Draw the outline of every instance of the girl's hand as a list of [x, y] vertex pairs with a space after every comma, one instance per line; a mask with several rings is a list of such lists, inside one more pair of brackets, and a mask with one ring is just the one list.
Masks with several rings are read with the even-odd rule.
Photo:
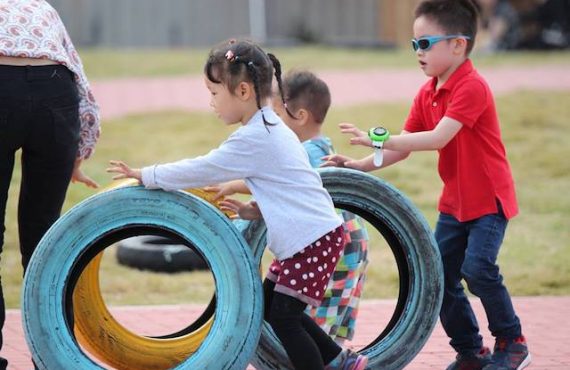
[[361, 145], [369, 147], [373, 147], [371, 139], [368, 136], [367, 132], [361, 130], [352, 123], [339, 123], [339, 127], [342, 133], [347, 134], [354, 135], [350, 140], [350, 145]]
[[127, 164], [121, 161], [110, 160], [111, 167], [107, 168], [106, 172], [119, 174], [113, 177], [114, 180], [129, 178], [133, 178], [142, 181], [142, 175], [141, 170], [137, 168], [135, 169], [130, 168]]
[[84, 173], [81, 169], [82, 159], [76, 159], [73, 170], [71, 180], [72, 184], [78, 182], [83, 183], [87, 186], [93, 188], [98, 188], [99, 186], [97, 183]]
[[[259, 209], [256, 201], [250, 201], [246, 203], [240, 201], [235, 199], [227, 198], [220, 202], [220, 209], [223, 211], [227, 211], [236, 212], [240, 219], [249, 220], [253, 220], [261, 218], [261, 213]], [[233, 216], [232, 218], [237, 218], [237, 216]]]
[[217, 192], [213, 200], [215, 201], [226, 196], [230, 196], [239, 193], [245, 194], [250, 192], [243, 180], [235, 180], [220, 184], [208, 186], [203, 189], [211, 192]]

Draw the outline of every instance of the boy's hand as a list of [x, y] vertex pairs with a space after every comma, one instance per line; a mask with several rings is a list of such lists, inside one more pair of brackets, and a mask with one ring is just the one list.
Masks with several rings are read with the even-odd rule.
[[351, 158], [340, 154], [331, 154], [333, 155], [328, 155], [321, 158], [324, 162], [319, 166], [322, 167], [351, 167], [346, 164], [354, 161], [355, 160]]
[[129, 178], [133, 178], [142, 181], [142, 174], [140, 169], [134, 169], [130, 168], [127, 164], [121, 161], [110, 160], [111, 167], [107, 168], [105, 172], [112, 173], [117, 173], [117, 175], [112, 178], [115, 180]]
[[[248, 220], [253, 220], [261, 218], [261, 213], [259, 209], [256, 201], [250, 201], [246, 203], [240, 201], [235, 199], [227, 198], [220, 202], [220, 210], [224, 211], [228, 211], [235, 212], [241, 219]], [[232, 218], [237, 218], [237, 216], [232, 216]]]
[[347, 134], [354, 135], [350, 140], [350, 145], [361, 145], [369, 147], [373, 147], [371, 139], [368, 136], [367, 132], [361, 130], [353, 124], [349, 123], [339, 123], [339, 127], [342, 133]]
[[364, 159], [356, 160], [352, 158], [339, 154], [334, 154], [322, 157], [323, 161], [320, 167], [343, 167], [350, 168], [363, 171], [367, 171], [366, 166], [366, 158]]

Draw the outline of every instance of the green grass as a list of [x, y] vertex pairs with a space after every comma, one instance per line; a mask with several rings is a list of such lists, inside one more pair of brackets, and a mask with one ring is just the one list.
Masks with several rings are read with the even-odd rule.
[[[92, 80], [121, 77], [157, 76], [189, 74], [200, 74], [207, 56], [208, 49], [188, 49], [138, 50], [113, 50], [88, 49], [80, 51], [88, 76]], [[296, 67], [323, 70], [332, 69], [355, 70], [379, 68], [417, 68], [417, 63], [416, 59], [411, 51], [401, 49], [397, 50], [362, 48], [345, 49], [320, 46], [308, 46], [291, 48], [268, 48], [268, 51], [274, 52], [280, 60], [284, 68]], [[525, 65], [560, 64], [570, 65], [570, 51], [560, 51], [556, 52], [516, 52], [485, 54], [474, 52], [473, 57], [478, 67]]]
[[[570, 230], [568, 219], [570, 212], [570, 161], [570, 147], [567, 142], [570, 135], [570, 93], [520, 92], [498, 98], [497, 105], [501, 119], [504, 138], [516, 181], [521, 213], [510, 223], [499, 260], [506, 283], [514, 295], [570, 295]], [[103, 133], [94, 157], [85, 163], [84, 170], [103, 186], [110, 184], [110, 176], [104, 172], [109, 159], [122, 159], [136, 166], [195, 156], [204, 153], [220, 144], [235, 127], [224, 127], [212, 114], [167, 112], [158, 114], [145, 114], [104, 122]], [[119, 266], [112, 252], [105, 255], [101, 275], [103, 293], [107, 302], [118, 304], [161, 304], [193, 301], [208, 302], [213, 291], [212, 276], [206, 272], [169, 275], [146, 273]], [[442, 186], [437, 174], [437, 153], [414, 153], [407, 161], [375, 173], [402, 190], [419, 208], [433, 227], [437, 216], [436, 203]], [[323, 131], [332, 137], [338, 151], [349, 155], [358, 156], [368, 154], [368, 149], [348, 146], [347, 139], [336, 130], [336, 123], [349, 120], [365, 128], [380, 121], [393, 132], [399, 131], [409, 108], [406, 104], [377, 104], [331, 110]], [[16, 167], [12, 181], [7, 218], [4, 250], [1, 263], [2, 279], [7, 307], [20, 307], [21, 271], [17, 239], [16, 204], [20, 169]], [[381, 248], [376, 237], [372, 243], [368, 282], [365, 288], [365, 298], [393, 297], [397, 288], [393, 258]], [[95, 192], [80, 185], [71, 185], [65, 205], [66, 210]]]

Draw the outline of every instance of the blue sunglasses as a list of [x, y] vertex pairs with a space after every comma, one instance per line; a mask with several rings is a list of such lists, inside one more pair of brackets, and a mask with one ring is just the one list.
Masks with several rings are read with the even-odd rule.
[[419, 50], [426, 51], [430, 50], [433, 45], [443, 40], [446, 40], [458, 38], [463, 38], [469, 41], [470, 37], [469, 36], [461, 35], [445, 35], [441, 36], [430, 36], [422, 37], [418, 39], [411, 39], [413, 51]]

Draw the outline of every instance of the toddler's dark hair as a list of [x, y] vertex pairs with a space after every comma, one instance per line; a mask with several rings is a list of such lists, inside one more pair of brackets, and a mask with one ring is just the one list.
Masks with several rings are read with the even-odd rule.
[[286, 105], [289, 114], [303, 108], [309, 111], [313, 116], [314, 120], [318, 123], [323, 123], [331, 103], [331, 97], [329, 89], [325, 82], [318, 78], [316, 75], [308, 71], [294, 70], [287, 73], [283, 79], [283, 92]]
[[[281, 66], [279, 61], [273, 54], [264, 52], [259, 45], [249, 40], [243, 40], [231, 39], [223, 42], [211, 49], [208, 58], [204, 67], [204, 72], [208, 79], [215, 83], [222, 83], [233, 93], [240, 82], [249, 82], [253, 84], [256, 97], [257, 108], [261, 109], [261, 101], [266, 98], [271, 97], [272, 87], [272, 78], [274, 73], [282, 96]], [[263, 115], [264, 124], [271, 125], [266, 120]]]
[[468, 56], [473, 48], [477, 32], [479, 12], [479, 7], [473, 0], [425, 0], [418, 5], [415, 11], [415, 18], [425, 16], [435, 21], [438, 25], [442, 27], [448, 35], [459, 34], [471, 37], [467, 42], [467, 46], [466, 51]]

